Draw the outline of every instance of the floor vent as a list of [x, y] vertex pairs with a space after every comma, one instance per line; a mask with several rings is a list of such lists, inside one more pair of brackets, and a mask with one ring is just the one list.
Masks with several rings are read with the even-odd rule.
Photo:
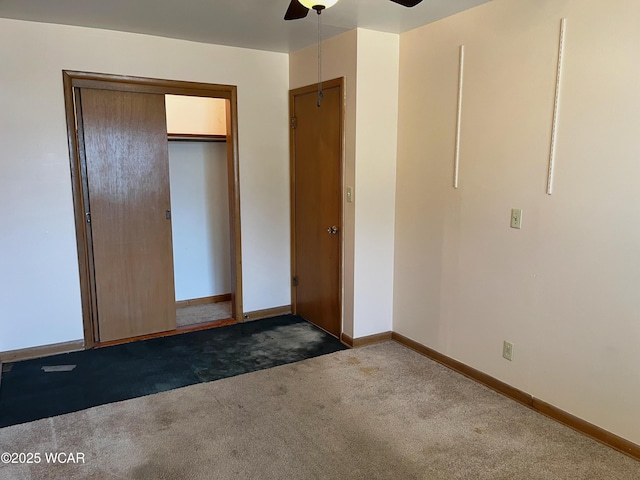
[[47, 373], [60, 372], [69, 372], [76, 368], [76, 365], [58, 365], [56, 366], [44, 366], [43, 365], [42, 370]]

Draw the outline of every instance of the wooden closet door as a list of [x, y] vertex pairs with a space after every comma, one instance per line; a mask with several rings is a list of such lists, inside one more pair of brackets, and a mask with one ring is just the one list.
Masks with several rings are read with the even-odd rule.
[[168, 153], [164, 95], [88, 89], [84, 88], [80, 91], [80, 117], [86, 169], [93, 257], [94, 282], [99, 341], [104, 342], [175, 329], [176, 325], [172, 240], [171, 233]]

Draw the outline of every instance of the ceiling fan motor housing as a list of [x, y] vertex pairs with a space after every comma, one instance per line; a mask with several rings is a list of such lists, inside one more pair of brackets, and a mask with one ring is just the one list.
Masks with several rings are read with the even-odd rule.
[[[291, 0], [284, 18], [286, 20], [293, 20], [305, 18], [310, 10], [314, 10], [319, 14], [325, 9], [331, 7], [336, 4], [339, 0]], [[423, 1], [421, 0], [390, 0], [395, 3], [407, 7], [414, 7]]]
[[302, 5], [308, 9], [312, 9], [318, 12], [331, 7], [336, 4], [338, 0], [299, 0]]

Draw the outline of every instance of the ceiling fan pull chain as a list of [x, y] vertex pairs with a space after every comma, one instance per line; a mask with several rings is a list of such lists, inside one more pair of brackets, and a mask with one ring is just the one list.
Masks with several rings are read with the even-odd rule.
[[318, 92], [317, 107], [321, 107], [321, 102], [323, 98], [322, 83], [322, 47], [321, 43], [322, 39], [321, 34], [321, 10], [317, 10], [318, 24]]

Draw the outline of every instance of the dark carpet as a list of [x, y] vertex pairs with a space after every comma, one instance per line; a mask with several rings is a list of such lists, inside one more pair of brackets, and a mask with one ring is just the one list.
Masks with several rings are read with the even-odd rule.
[[[59, 355], [13, 363], [2, 375], [0, 390], [0, 427], [8, 426], [86, 409], [91, 407], [143, 396], [199, 383], [211, 381], [335, 352], [346, 348], [335, 338], [301, 318], [293, 315], [286, 315], [257, 321], [114, 346]], [[72, 371], [45, 372], [42, 367], [61, 367], [75, 365]]]

